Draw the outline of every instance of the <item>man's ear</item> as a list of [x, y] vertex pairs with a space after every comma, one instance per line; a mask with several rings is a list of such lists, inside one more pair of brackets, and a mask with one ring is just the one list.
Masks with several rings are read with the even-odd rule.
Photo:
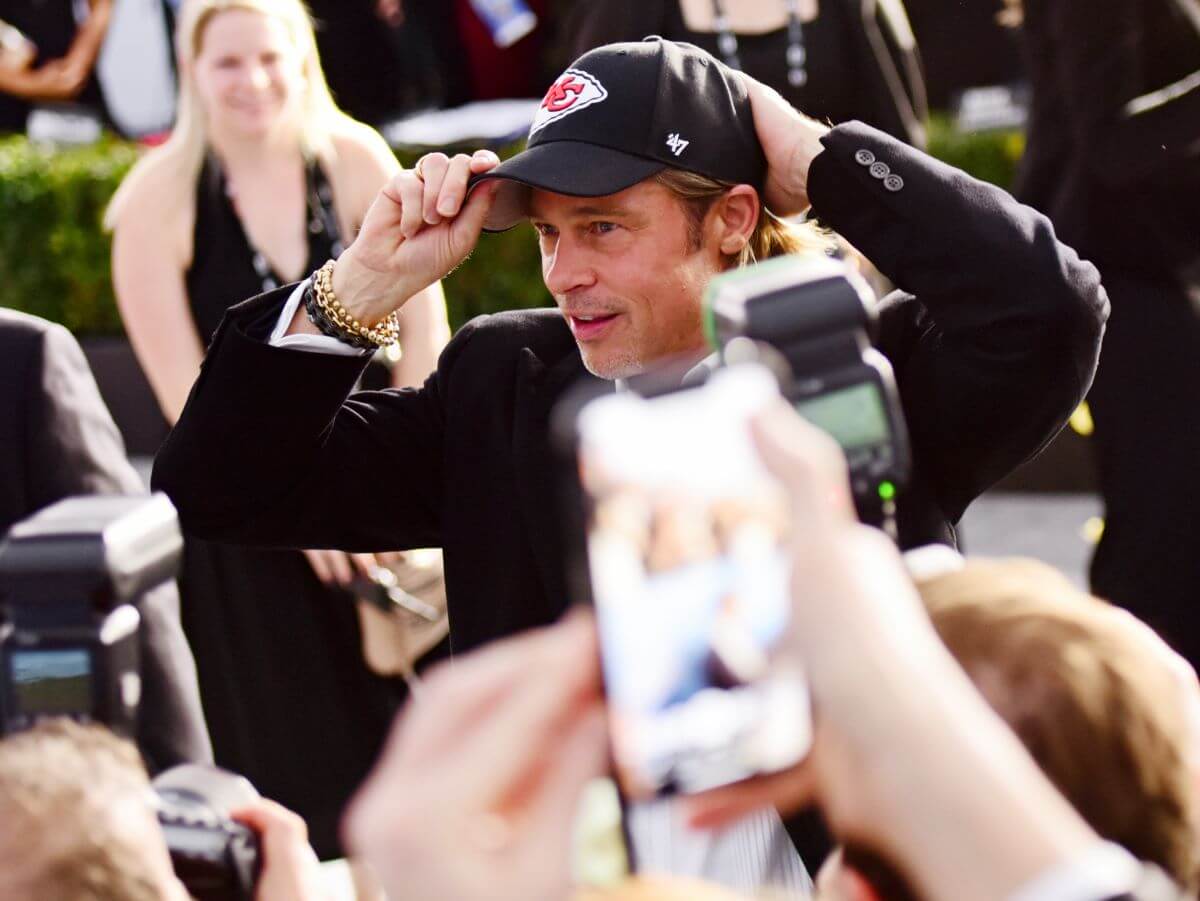
[[757, 192], [751, 185], [739, 184], [728, 190], [714, 205], [710, 213], [710, 224], [716, 244], [723, 255], [731, 255], [740, 253], [750, 239], [758, 222], [761, 206]]

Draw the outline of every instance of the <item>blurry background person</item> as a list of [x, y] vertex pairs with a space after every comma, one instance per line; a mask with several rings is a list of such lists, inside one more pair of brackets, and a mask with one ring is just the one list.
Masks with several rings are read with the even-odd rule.
[[[113, 281], [127, 332], [168, 422], [175, 422], [199, 369], [204, 350], [228, 305], [303, 276], [341, 252], [354, 234], [378, 188], [400, 167], [379, 135], [337, 110], [324, 81], [309, 20], [299, 0], [187, 0], [181, 9], [177, 37], [180, 79], [179, 117], [171, 138], [137, 164], [113, 199], [105, 222], [114, 229]], [[368, 672], [352, 597], [334, 587], [373, 561], [328, 551], [294, 552], [241, 548], [188, 540], [181, 578], [184, 628], [196, 654], [202, 696], [218, 764], [246, 776], [261, 790], [302, 815], [311, 825], [314, 845], [323, 857], [337, 856], [336, 822], [343, 803], [373, 760], [394, 712], [397, 686]], [[431, 369], [449, 334], [440, 286], [419, 294], [401, 318], [404, 356], [393, 372], [398, 384], [418, 384]]]
[[[917, 583], [920, 594], [939, 636], [990, 705], [1013, 730], [1045, 774], [1099, 835], [1124, 847], [1141, 860], [1155, 863], [1180, 885], [1194, 889], [1200, 876], [1200, 809], [1196, 768], [1200, 747], [1196, 716], [1200, 690], [1194, 671], [1146, 627], [1126, 613], [1079, 592], [1065, 577], [1044, 564], [1026, 560], [973, 560], [960, 570]], [[821, 901], [865, 901], [916, 897], [899, 874], [853, 845], [828, 860], [818, 879]]]
[[[0, 537], [21, 520], [62, 499], [76, 495], [144, 493], [145, 487], [126, 457], [122, 439], [100, 395], [81, 348], [65, 327], [0, 307], [0, 482]], [[150, 591], [138, 605], [143, 623], [138, 635], [143, 689], [136, 739], [151, 769], [164, 769], [182, 762], [208, 762], [212, 754], [204, 722], [192, 654], [181, 629], [178, 593], [173, 582]]]
[[332, 91], [342, 109], [357, 119], [377, 124], [400, 114], [443, 105], [447, 94], [447, 66], [438, 51], [438, 31], [448, 26], [449, 15], [442, 6], [408, 0], [309, 0], [308, 7], [319, 26], [317, 33], [318, 51]]
[[30, 110], [40, 103], [78, 102], [97, 110], [102, 107], [99, 87], [92, 73], [111, 15], [112, 0], [92, 0], [80, 3], [75, 0], [5, 0], [0, 6], [0, 20], [11, 28], [0, 35], [0, 132], [24, 132]]
[[1019, 198], [1049, 214], [1060, 237], [1097, 265], [1113, 305], [1099, 366], [1088, 400], [1095, 423], [1095, 441], [1106, 526], [1091, 565], [1091, 590], [1134, 611], [1178, 647], [1193, 664], [1200, 663], [1200, 608], [1195, 601], [1200, 579], [1200, 483], [1188, 475], [1200, 455], [1200, 137], [1200, 5], [1193, 0], [1110, 0], [1101, 11], [1090, 0], [1025, 0], [1022, 28], [1032, 90], [1028, 145], [1016, 191]]
[[1011, 30], [998, 26], [997, 18], [1004, 8], [1007, 0], [974, 0], [968, 3], [949, 3], [944, 0], [904, 0], [920, 50], [921, 63], [930, 107], [937, 110], [950, 109], [962, 91], [975, 87], [1017, 84], [1024, 76], [1017, 40]]
[[819, 120], [840, 123], [857, 118], [917, 146], [924, 146], [926, 109], [923, 84], [914, 41], [901, 0], [892, 0], [866, 5], [846, 0], [595, 0], [575, 5], [564, 26], [573, 58], [596, 46], [612, 42], [638, 40], [650, 34], [692, 43], [779, 91], [794, 107]]
[[[0, 741], [0, 898], [36, 901], [185, 901], [190, 897], [174, 872], [156, 815], [150, 786], [133, 747], [98, 725], [82, 725], [65, 719], [46, 721]], [[263, 866], [255, 894], [256, 901], [318, 901], [323, 897], [316, 861], [305, 840], [303, 823], [292, 812], [262, 798], [231, 815], [259, 834]]]

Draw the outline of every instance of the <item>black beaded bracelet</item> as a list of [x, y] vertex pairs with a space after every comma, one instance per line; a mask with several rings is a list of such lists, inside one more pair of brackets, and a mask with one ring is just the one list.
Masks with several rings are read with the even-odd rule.
[[302, 297], [305, 311], [309, 320], [322, 334], [336, 339], [344, 343], [359, 349], [370, 350], [377, 349], [375, 344], [359, 335], [344, 331], [328, 318], [322, 308], [317, 304], [312, 280], [310, 280], [304, 290]]

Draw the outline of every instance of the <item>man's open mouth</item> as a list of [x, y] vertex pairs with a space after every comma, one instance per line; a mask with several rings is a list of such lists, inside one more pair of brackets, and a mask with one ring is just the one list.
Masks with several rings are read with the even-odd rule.
[[580, 340], [587, 340], [600, 337], [619, 314], [569, 315], [569, 320], [575, 337]]

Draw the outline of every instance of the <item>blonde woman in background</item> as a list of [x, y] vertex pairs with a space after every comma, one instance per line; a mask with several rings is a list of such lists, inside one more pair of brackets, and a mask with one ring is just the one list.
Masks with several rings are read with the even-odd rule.
[[[378, 190], [400, 167], [379, 134], [338, 110], [321, 71], [310, 18], [299, 0], [188, 0], [180, 11], [176, 39], [180, 78], [179, 117], [169, 141], [137, 163], [113, 199], [104, 223], [113, 231], [113, 281], [127, 332], [167, 420], [173, 424], [182, 409], [207, 345], [230, 304], [306, 276], [350, 242]], [[322, 857], [339, 856], [336, 819], [377, 752], [397, 703], [398, 686], [369, 672], [362, 661], [360, 629], [351, 596], [340, 587], [374, 560], [332, 551], [285, 551], [234, 547], [189, 540], [180, 581], [185, 631], [195, 650], [203, 700], [218, 763], [247, 776], [264, 793], [300, 813], [309, 824], [314, 847]], [[412, 300], [401, 316], [403, 356], [393, 372], [396, 385], [420, 384], [450, 335], [441, 290], [436, 284]]]

